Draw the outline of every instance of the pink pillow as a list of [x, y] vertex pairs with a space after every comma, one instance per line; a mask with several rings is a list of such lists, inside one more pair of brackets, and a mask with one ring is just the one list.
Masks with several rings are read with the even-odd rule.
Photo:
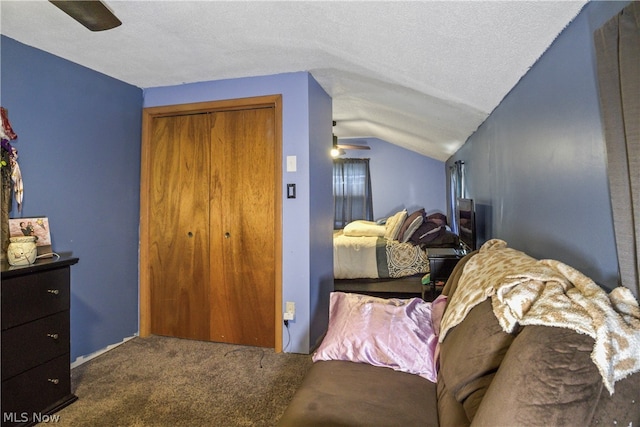
[[434, 359], [437, 340], [432, 328], [431, 315], [431, 304], [418, 298], [406, 299], [386, 299], [356, 294], [333, 292], [330, 297], [329, 324], [327, 334], [312, 358], [314, 362], [321, 360], [343, 360], [391, 368], [395, 370], [419, 375], [435, 383], [437, 375]]

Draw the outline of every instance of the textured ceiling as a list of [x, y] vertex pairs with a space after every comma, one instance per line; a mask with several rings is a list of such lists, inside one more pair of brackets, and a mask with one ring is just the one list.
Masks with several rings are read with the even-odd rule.
[[302, 71], [309, 71], [333, 99], [334, 133], [341, 138], [375, 137], [440, 160], [445, 160], [460, 147], [584, 6], [585, 1], [328, 1], [257, 1], [104, 1], [123, 23], [120, 27], [102, 32], [90, 32], [47, 1], [19, 1], [1, 0], [0, 30], [4, 35], [142, 88], [221, 79]]

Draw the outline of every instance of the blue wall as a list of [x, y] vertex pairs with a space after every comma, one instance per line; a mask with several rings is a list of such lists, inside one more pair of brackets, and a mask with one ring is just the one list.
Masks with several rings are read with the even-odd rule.
[[[378, 219], [389, 216], [405, 208], [410, 213], [416, 209], [425, 208], [428, 214], [436, 212], [446, 213], [446, 182], [445, 163], [397, 146], [376, 138], [360, 138], [353, 144], [361, 144], [365, 142], [372, 150], [348, 150], [341, 158], [370, 158], [374, 218]], [[348, 140], [338, 140], [346, 144], [351, 142]]]
[[618, 285], [618, 269], [607, 175], [605, 145], [599, 105], [593, 32], [629, 2], [590, 2], [515, 87], [477, 131], [454, 156], [447, 161], [448, 166], [457, 160], [464, 160], [468, 179], [468, 195], [479, 203], [479, 222], [483, 224], [480, 234], [485, 238], [496, 237], [506, 240], [510, 246], [528, 253], [535, 257], [558, 259], [578, 269], [608, 289]]
[[100, 350], [138, 332], [138, 250], [141, 114], [142, 107], [275, 94], [283, 94], [283, 159], [291, 155], [297, 156], [297, 172], [287, 172], [282, 161], [284, 183], [297, 183], [297, 199], [283, 199], [283, 301], [296, 301], [296, 319], [290, 323], [290, 339], [284, 334], [287, 351], [306, 353], [318, 342], [326, 328], [328, 312], [328, 293], [332, 288], [332, 256], [331, 161], [328, 154], [331, 144], [331, 99], [310, 75], [304, 72], [143, 90], [2, 36], [2, 105], [9, 110], [11, 122], [19, 137], [15, 144], [19, 151], [25, 186], [25, 202], [21, 216], [45, 215], [49, 217], [54, 251], [71, 252], [81, 260], [72, 270], [72, 360]]
[[138, 245], [140, 142], [142, 90], [91, 70], [2, 36], [1, 41], [1, 105], [8, 109], [11, 123], [18, 136], [14, 146], [18, 149], [25, 190], [23, 211], [18, 213], [15, 205], [11, 217], [47, 216], [50, 222], [53, 250], [57, 252], [71, 252], [81, 260], [71, 269], [71, 358], [89, 354], [138, 332]]
[[[317, 82], [310, 76], [309, 93], [309, 104], [310, 142], [309, 146], [310, 154], [309, 170], [310, 192], [310, 225], [309, 229], [310, 243], [310, 256], [311, 262], [310, 271], [311, 283], [315, 284], [310, 290], [309, 294], [310, 320], [310, 350], [318, 346], [328, 327], [329, 295], [333, 288], [333, 220], [334, 216], [333, 199], [333, 166], [330, 150], [332, 146], [332, 101]], [[290, 327], [295, 329], [296, 323], [291, 321]]]
[[[331, 144], [331, 102], [329, 97], [307, 72], [299, 72], [267, 76], [203, 82], [176, 86], [150, 88], [144, 89], [144, 107], [151, 107], [278, 94], [282, 95], [283, 118], [282, 139], [282, 165], [283, 187], [287, 183], [295, 183], [297, 187], [297, 199], [287, 199], [283, 188], [282, 212], [283, 276], [283, 302], [291, 301], [296, 303], [296, 319], [289, 323], [289, 333], [283, 331], [285, 351], [307, 353], [314, 346], [321, 333], [317, 325], [311, 325], [311, 319], [325, 319], [328, 314], [328, 290], [327, 276], [332, 275], [331, 214], [327, 208], [317, 209], [318, 204], [331, 204], [331, 163], [329, 155]], [[297, 156], [297, 172], [286, 172], [286, 156]], [[325, 183], [321, 178], [325, 176], [329, 179]], [[317, 225], [328, 224], [326, 229]]]

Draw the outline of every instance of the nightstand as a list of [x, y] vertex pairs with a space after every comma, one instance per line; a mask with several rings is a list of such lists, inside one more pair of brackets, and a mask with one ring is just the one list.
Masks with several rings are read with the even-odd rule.
[[461, 250], [453, 248], [427, 248], [427, 254], [429, 262], [430, 272], [424, 276], [422, 282], [424, 286], [429, 286], [434, 299], [437, 295], [438, 288], [442, 289], [459, 260], [465, 255], [465, 252]]

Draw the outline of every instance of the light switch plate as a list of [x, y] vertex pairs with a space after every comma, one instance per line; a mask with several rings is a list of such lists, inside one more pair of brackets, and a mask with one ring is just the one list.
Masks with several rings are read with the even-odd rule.
[[296, 184], [294, 183], [290, 183], [292, 184], [287, 184], [287, 198], [290, 199], [295, 199], [296, 197]]
[[287, 172], [296, 172], [297, 168], [297, 157], [295, 156], [287, 156], [286, 159], [287, 168]]

